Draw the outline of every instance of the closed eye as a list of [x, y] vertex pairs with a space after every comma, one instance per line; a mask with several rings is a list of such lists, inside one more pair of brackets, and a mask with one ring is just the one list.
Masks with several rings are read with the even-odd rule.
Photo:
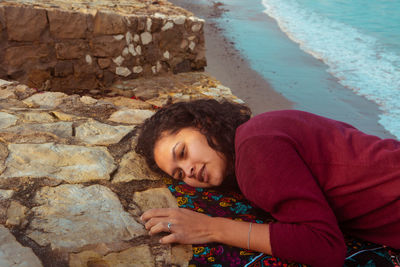
[[180, 153], [179, 152], [179, 157], [180, 159], [184, 158], [186, 149], [185, 148], [187, 147], [183, 146]]

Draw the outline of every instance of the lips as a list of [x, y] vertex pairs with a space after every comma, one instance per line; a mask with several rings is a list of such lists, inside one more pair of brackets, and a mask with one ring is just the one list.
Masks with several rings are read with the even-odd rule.
[[205, 179], [205, 165], [203, 165], [203, 166], [199, 171], [197, 174], [197, 180], [201, 182], [206, 182]]

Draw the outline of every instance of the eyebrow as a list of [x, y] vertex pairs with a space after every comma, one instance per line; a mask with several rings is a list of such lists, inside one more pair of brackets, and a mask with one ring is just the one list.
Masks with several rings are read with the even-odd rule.
[[177, 142], [172, 149], [172, 154], [174, 162], [176, 159], [176, 155], [175, 150], [177, 146], [180, 142]]
[[[176, 161], [176, 153], [175, 151], [176, 147], [180, 144], [179, 140], [174, 146], [172, 149], [172, 152], [173, 160]], [[173, 178], [178, 168], [174, 168], [172, 171], [172, 176]]]

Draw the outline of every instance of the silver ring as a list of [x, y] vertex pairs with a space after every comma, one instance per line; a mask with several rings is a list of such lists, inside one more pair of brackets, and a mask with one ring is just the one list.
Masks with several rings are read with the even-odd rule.
[[171, 231], [172, 233], [171, 229], [172, 223], [168, 222], [167, 227], [170, 233]]

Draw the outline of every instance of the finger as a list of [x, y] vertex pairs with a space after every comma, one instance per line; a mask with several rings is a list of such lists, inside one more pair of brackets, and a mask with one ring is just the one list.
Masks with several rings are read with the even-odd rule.
[[171, 233], [173, 234], [170, 234], [160, 239], [159, 242], [163, 244], [178, 243], [179, 243], [178, 240], [178, 235], [175, 233]]
[[152, 227], [151, 227], [149, 231], [149, 235], [153, 235], [157, 234], [161, 232], [170, 232], [170, 230], [168, 228], [168, 223], [166, 222], [160, 222], [158, 223]]
[[168, 217], [170, 213], [171, 215], [172, 209], [173, 208], [162, 208], [158, 209], [151, 209], [147, 211], [142, 214], [141, 219], [144, 223], [145, 222], [151, 218], [156, 217]]
[[164, 217], [154, 217], [150, 219], [145, 223], [145, 227], [148, 231], [150, 229], [159, 223], [163, 223], [161, 222], [166, 221], [166, 218]]

